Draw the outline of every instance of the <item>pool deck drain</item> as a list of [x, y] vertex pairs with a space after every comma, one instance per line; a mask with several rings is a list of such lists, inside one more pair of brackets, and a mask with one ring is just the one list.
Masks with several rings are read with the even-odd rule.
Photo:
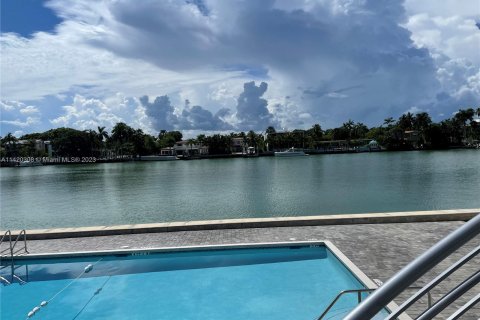
[[[32, 254], [82, 251], [97, 251], [123, 249], [141, 249], [150, 248], [249, 243], [320, 240], [330, 241], [336, 246], [371, 279], [379, 279], [384, 282], [416, 257], [445, 236], [462, 225], [464, 221], [384, 223], [368, 224], [349, 224], [337, 225], [273, 227], [184, 231], [178, 231], [86, 237], [38, 240], [29, 240], [29, 250]], [[478, 257], [456, 272], [432, 292], [434, 301], [456, 285], [460, 280], [464, 279], [478, 270], [480, 262]], [[480, 237], [476, 237], [429, 273], [426, 277], [422, 277], [415, 285], [423, 285], [451, 264], [480, 244]], [[409, 315], [414, 316], [426, 307], [426, 298], [409, 309]], [[480, 307], [475, 307], [461, 319], [477, 320], [480, 313]], [[480, 291], [479, 284], [467, 294], [465, 299], [459, 301], [459, 305]], [[444, 316], [440, 316], [435, 319], [446, 319], [453, 309], [447, 309]], [[400, 297], [396, 302], [401, 302], [404, 297]]]

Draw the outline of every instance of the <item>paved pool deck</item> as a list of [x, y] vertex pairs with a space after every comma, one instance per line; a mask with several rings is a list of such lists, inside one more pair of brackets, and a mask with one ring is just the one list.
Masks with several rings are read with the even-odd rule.
[[[273, 227], [162, 232], [54, 239], [40, 240], [32, 240], [27, 243], [31, 254], [85, 251], [95, 251], [123, 249], [127, 246], [131, 249], [138, 249], [168, 247], [269, 242], [324, 240], [330, 241], [337, 247], [370, 278], [385, 281], [399, 270], [442, 238], [462, 225], [464, 221], [388, 223], [308, 226]], [[441, 292], [445, 293], [455, 285], [460, 279], [464, 279], [479, 269], [480, 259], [478, 257], [461, 268], [437, 288], [432, 291], [434, 301], [439, 298]], [[480, 244], [480, 237], [476, 237], [416, 283], [416, 285], [423, 285], [453, 262]], [[409, 316], [416, 316], [426, 305], [426, 298], [409, 309]], [[461, 319], [479, 320], [480, 306], [476, 306]], [[467, 293], [467, 299], [480, 292], [480, 284]], [[452, 309], [448, 309], [445, 313], [434, 319], [446, 319]], [[401, 296], [396, 302], [402, 302]], [[464, 298], [460, 303], [468, 301]]]

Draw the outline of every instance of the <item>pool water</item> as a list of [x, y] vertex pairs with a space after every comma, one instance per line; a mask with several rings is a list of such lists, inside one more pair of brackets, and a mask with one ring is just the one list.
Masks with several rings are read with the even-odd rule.
[[[155, 253], [151, 252], [68, 258], [54, 258], [17, 261], [15, 275], [27, 282], [21, 285], [20, 280], [12, 278], [10, 266], [1, 270], [1, 275], [12, 283], [8, 285], [0, 285], [1, 319], [27, 319], [27, 314], [44, 300], [49, 302], [32, 317], [36, 319], [204, 319], [212, 320], [237, 319], [313, 320], [317, 318], [341, 290], [364, 287], [342, 263], [324, 246], [295, 246], [287, 247], [209, 250]], [[356, 295], [342, 298], [330, 315], [350, 309], [356, 305]], [[84, 272], [87, 265], [92, 265], [90, 272]], [[329, 319], [342, 319], [339, 315]]]

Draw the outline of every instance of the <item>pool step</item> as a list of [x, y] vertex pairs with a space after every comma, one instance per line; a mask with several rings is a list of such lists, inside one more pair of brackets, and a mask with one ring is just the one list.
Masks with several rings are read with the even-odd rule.
[[7, 279], [2, 276], [0, 276], [0, 282], [5, 286], [10, 285], [11, 283], [11, 282], [7, 280]]
[[[13, 283], [19, 283], [20, 285], [24, 285], [28, 283], [29, 273], [28, 269], [28, 265], [17, 265], [8, 264], [0, 266], [0, 271], [1, 271], [8, 268], [9, 270], [0, 274], [0, 283], [4, 285], [5, 286], [9, 285]], [[25, 268], [24, 272], [18, 273], [17, 270], [21, 268]]]

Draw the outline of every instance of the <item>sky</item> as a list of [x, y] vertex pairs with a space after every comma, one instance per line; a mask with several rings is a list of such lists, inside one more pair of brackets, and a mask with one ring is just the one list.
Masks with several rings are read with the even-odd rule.
[[186, 137], [204, 133], [254, 130], [260, 132], [273, 125], [278, 131], [300, 128], [307, 129], [317, 122], [325, 129], [339, 126], [350, 119], [371, 126], [380, 126], [385, 118], [426, 111], [436, 121], [451, 117], [459, 108], [480, 107], [480, 0], [262, 0], [142, 0], [48, 0], [1, 0], [0, 69], [0, 136], [12, 131], [16, 136], [61, 127], [69, 127], [85, 130], [104, 126], [109, 130], [120, 121], [155, 135], [161, 130], [181, 130]]

